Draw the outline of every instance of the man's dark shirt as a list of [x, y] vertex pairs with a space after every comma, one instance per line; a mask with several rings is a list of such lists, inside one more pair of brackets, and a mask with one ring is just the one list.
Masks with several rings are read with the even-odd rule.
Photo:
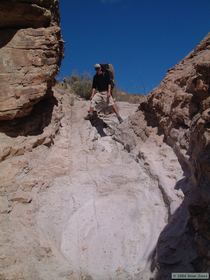
[[100, 92], [104, 91], [108, 91], [108, 86], [109, 84], [110, 86], [111, 82], [109, 75], [105, 73], [101, 73], [103, 74], [95, 74], [93, 79], [92, 88], [94, 88]]

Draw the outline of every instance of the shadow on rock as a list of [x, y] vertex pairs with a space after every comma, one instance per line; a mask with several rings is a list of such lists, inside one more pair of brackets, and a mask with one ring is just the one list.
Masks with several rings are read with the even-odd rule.
[[[167, 280], [171, 279], [171, 275], [174, 271], [175, 273], [182, 272], [200, 272], [196, 264], [199, 258], [196, 252], [195, 235], [196, 235], [195, 231], [191, 225], [191, 221], [190, 216], [189, 209], [194, 200], [194, 196], [191, 191], [191, 193], [185, 192], [186, 195], [181, 205], [177, 209], [172, 216], [170, 216], [168, 224], [165, 227], [160, 234], [156, 247], [154, 251], [155, 255], [153, 254], [150, 259], [151, 265], [150, 269], [154, 273], [155, 269], [156, 271], [153, 280]], [[174, 189], [181, 189], [185, 191], [189, 189], [189, 182], [185, 179], [181, 179], [183, 180], [178, 181]]]
[[1, 48], [7, 45], [12, 39], [15, 35], [18, 30], [16, 29], [7, 29], [6, 33], [5, 30], [1, 29], [3, 30], [0, 30], [0, 48]]
[[55, 97], [49, 95], [35, 105], [30, 115], [25, 117], [12, 120], [2, 121], [0, 121], [0, 132], [2, 132], [11, 137], [26, 136], [33, 136], [42, 134], [45, 127], [47, 127], [51, 122], [53, 110], [54, 106], [57, 105], [57, 101]]
[[108, 126], [102, 119], [97, 116], [93, 118], [90, 121], [92, 126], [94, 126], [101, 137], [104, 137], [108, 135], [104, 132], [104, 128], [107, 128]]
[[154, 108], [150, 108], [150, 107], [147, 102], [141, 102], [138, 108], [138, 111], [140, 111], [144, 112], [144, 115], [147, 126], [151, 126], [151, 127], [159, 129], [157, 131], [158, 136], [163, 134], [163, 130], [159, 125], [159, 124], [156, 112], [155, 113]]

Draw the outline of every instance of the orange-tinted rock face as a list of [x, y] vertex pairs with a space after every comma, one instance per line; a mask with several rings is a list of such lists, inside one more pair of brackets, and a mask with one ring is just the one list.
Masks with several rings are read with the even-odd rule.
[[46, 94], [50, 93], [52, 85], [54, 84], [54, 78], [58, 71], [63, 52], [63, 46], [61, 38], [59, 23], [58, 5], [57, 1], [39, 1], [1, 1], [0, 6], [0, 72], [0, 120], [7, 120], [28, 115], [31, 111], [34, 105], [43, 98]]
[[[147, 101], [140, 105], [140, 111], [143, 115], [148, 125], [153, 126], [158, 128], [159, 132], [164, 134], [166, 142], [171, 145], [176, 153], [184, 171], [185, 181], [189, 186], [189, 190], [186, 194], [184, 202], [180, 212], [187, 211], [189, 215], [185, 222], [185, 226], [182, 233], [178, 239], [181, 245], [185, 237], [192, 242], [189, 248], [194, 244], [197, 253], [190, 257], [188, 261], [190, 271], [210, 271], [210, 216], [209, 212], [210, 204], [210, 32], [204, 39], [186, 58], [173, 68], [169, 70], [167, 75], [161, 83], [148, 97]], [[160, 264], [160, 271], [167, 270], [171, 272], [167, 265], [164, 258], [173, 254], [179, 256], [178, 261], [180, 264], [179, 271], [185, 271], [187, 262], [178, 244], [175, 250], [170, 249], [170, 244], [174, 242], [176, 238], [169, 237], [173, 222], [168, 227], [168, 228], [160, 239], [158, 248], [159, 254], [158, 260]], [[183, 219], [182, 214], [176, 214], [176, 224]], [[157, 279], [163, 279], [163, 274]]]
[[[192, 149], [192, 134], [194, 133], [192, 129], [195, 125], [195, 120], [202, 120], [204, 111], [208, 109], [210, 104], [210, 91], [209, 87], [210, 81], [210, 33], [208, 35], [199, 45], [196, 49], [192, 52], [180, 63], [173, 68], [169, 70], [167, 75], [160, 85], [149, 95], [147, 103], [140, 107], [145, 112], [146, 118], [153, 122], [153, 125], [157, 125], [164, 133], [167, 139], [172, 145], [176, 145], [185, 157], [186, 156], [185, 152], [189, 150], [189, 144]], [[208, 122], [207, 117], [204, 122]]]

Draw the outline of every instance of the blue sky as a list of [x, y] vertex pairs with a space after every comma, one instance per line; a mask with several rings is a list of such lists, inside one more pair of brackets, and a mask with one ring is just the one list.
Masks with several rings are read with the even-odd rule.
[[165, 75], [167, 70], [177, 63], [191, 51], [210, 30], [210, 0], [99, 0], [60, 0], [61, 20], [62, 32], [65, 43], [65, 53], [58, 79], [68, 76], [73, 72], [81, 74], [89, 72], [92, 76], [94, 72], [93, 65], [96, 63], [112, 63], [115, 68], [117, 86], [123, 90], [132, 93], [147, 93], [157, 86]]

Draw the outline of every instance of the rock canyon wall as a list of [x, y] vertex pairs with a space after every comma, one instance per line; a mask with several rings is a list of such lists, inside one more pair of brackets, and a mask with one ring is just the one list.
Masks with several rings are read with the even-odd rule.
[[[182, 204], [173, 214], [168, 225], [163, 231], [159, 239], [158, 245], [156, 249], [156, 260], [159, 270], [157, 279], [170, 279], [170, 273], [178, 271], [198, 271], [209, 272], [209, 260], [210, 246], [209, 232], [210, 226], [209, 214], [210, 158], [210, 34], [208, 34], [194, 50], [176, 66], [170, 69], [160, 85], [149, 94], [146, 101], [141, 103], [138, 110], [135, 115], [131, 117], [124, 130], [130, 132], [120, 134], [121, 141], [137, 154], [139, 150], [139, 142], [144, 142], [149, 137], [156, 138], [158, 134], [164, 136], [163, 141], [172, 147], [182, 167], [184, 176], [181, 180], [177, 182], [175, 188], [180, 189], [185, 193], [185, 198]], [[131, 141], [131, 134], [136, 141]]]
[[0, 2], [0, 87], [0, 120], [10, 120], [19, 117], [27, 116], [32, 110], [34, 105], [40, 101], [46, 94], [50, 94], [52, 86], [54, 85], [54, 78], [58, 71], [63, 51], [63, 44], [60, 31], [58, 5], [57, 1], [31, 1], [23, 0], [17, 1], [8, 0]]
[[58, 1], [24, 0], [17, 1], [13, 0], [0, 2], [0, 88], [0, 161], [1, 161], [11, 156], [24, 154], [25, 151], [30, 150], [34, 147], [44, 143], [49, 146], [53, 142], [53, 138], [59, 126], [59, 121], [62, 116], [62, 110], [58, 100], [53, 97], [52, 88], [55, 82], [55, 77], [58, 71], [63, 54], [63, 44], [59, 22], [59, 16]]
[[210, 198], [209, 192], [210, 190], [210, 32], [199, 45], [180, 63], [170, 70], [167, 76], [161, 83], [159, 87], [152, 92], [148, 98], [147, 103], [139, 105], [143, 111], [147, 122], [158, 127], [159, 131], [163, 132], [165, 136], [165, 140], [174, 150], [182, 166], [185, 176], [185, 182], [182, 187], [188, 187], [185, 200], [189, 199], [188, 203], [189, 215], [185, 230], [192, 233], [192, 240], [198, 255], [197, 258], [192, 259], [191, 263], [195, 271], [201, 271], [205, 272], [210, 271], [209, 261], [210, 247], [210, 239], [209, 235], [210, 229], [210, 218], [209, 214]]

